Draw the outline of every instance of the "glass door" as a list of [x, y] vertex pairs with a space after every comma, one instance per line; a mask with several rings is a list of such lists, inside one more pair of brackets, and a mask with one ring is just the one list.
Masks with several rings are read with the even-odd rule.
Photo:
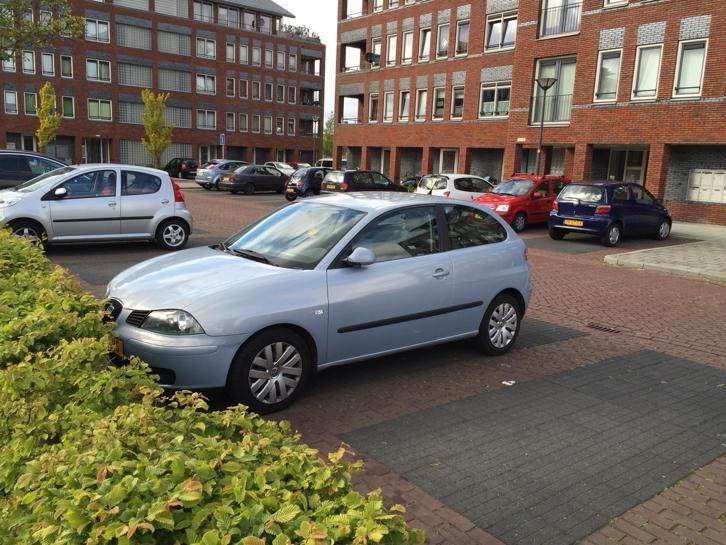
[[84, 139], [83, 147], [85, 152], [84, 154], [86, 163], [110, 163], [110, 140], [106, 139], [94, 138], [92, 139]]
[[440, 157], [439, 166], [440, 164], [439, 172], [444, 173], [456, 173], [458, 168], [458, 149], [442, 149], [440, 152]]
[[610, 153], [610, 157], [608, 171], [608, 180], [632, 182], [643, 184], [645, 176], [647, 157], [647, 150], [640, 149], [613, 149]]

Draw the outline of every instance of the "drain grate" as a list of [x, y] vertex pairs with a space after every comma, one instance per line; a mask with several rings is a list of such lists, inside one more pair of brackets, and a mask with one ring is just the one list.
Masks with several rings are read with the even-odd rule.
[[598, 323], [594, 322], [588, 322], [586, 327], [593, 329], [610, 333], [619, 333], [619, 330], [613, 327]]

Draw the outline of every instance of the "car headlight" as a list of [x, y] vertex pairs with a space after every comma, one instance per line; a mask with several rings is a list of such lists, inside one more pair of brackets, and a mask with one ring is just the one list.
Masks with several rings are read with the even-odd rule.
[[192, 315], [182, 310], [160, 310], [151, 312], [142, 323], [141, 328], [153, 332], [168, 335], [188, 335], [205, 334], [202, 328]]
[[0, 208], [3, 208], [10, 207], [18, 203], [21, 199], [16, 197], [14, 198], [6, 198], [4, 199], [0, 198]]
[[507, 204], [501, 204], [496, 206], [495, 211], [498, 213], [505, 213], [509, 211], [509, 205]]

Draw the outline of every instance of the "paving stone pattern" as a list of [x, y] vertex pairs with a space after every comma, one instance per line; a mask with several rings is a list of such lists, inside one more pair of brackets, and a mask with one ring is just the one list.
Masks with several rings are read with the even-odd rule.
[[354, 448], [374, 458], [509, 545], [565, 545], [589, 535], [615, 517], [646, 500], [726, 452], [726, 371], [652, 351], [642, 351], [493, 392], [478, 395], [342, 435]]

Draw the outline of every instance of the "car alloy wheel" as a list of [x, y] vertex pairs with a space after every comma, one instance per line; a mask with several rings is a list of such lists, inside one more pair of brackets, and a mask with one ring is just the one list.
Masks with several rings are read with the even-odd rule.
[[512, 222], [512, 226], [516, 233], [522, 232], [525, 228], [526, 224], [526, 215], [520, 211], [514, 218]]
[[245, 195], [249, 195], [254, 194], [255, 190], [255, 187], [253, 183], [249, 182], [243, 186], [242, 190]]
[[19, 238], [22, 238], [31, 242], [36, 243], [43, 241], [47, 236], [43, 228], [29, 221], [12, 222], [10, 225], [13, 235]]
[[157, 241], [161, 247], [167, 250], [180, 250], [188, 243], [188, 228], [182, 222], [175, 220], [168, 220], [161, 224], [157, 231]]
[[668, 238], [670, 234], [671, 228], [671, 223], [666, 220], [662, 220], [659, 226], [656, 235], [657, 240], [664, 240]]
[[621, 235], [621, 229], [619, 223], [612, 223], [607, 229], [602, 237], [602, 241], [604, 245], [609, 247], [613, 247], [617, 245], [620, 239]]
[[297, 196], [297, 194], [293, 193], [285, 193], [285, 196], [286, 200], [291, 201], [292, 201], [296, 200]]
[[477, 341], [478, 348], [484, 353], [492, 355], [500, 355], [511, 349], [519, 333], [521, 322], [521, 312], [519, 302], [510, 294], [504, 293], [497, 296], [491, 303], [487, 309], [482, 320]]

